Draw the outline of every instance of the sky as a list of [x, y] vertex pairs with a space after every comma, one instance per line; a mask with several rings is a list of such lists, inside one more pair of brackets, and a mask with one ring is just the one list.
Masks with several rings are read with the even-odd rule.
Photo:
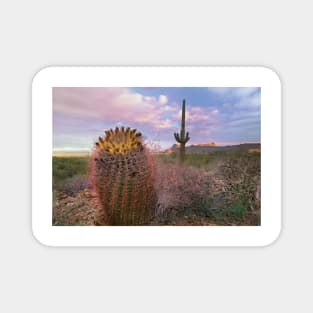
[[112, 88], [106, 87], [53, 87], [53, 151], [60, 152], [90, 151], [99, 137], [103, 135], [105, 130], [119, 126], [135, 128], [143, 134], [147, 144], [155, 148], [166, 149], [176, 143], [172, 133], [180, 131], [181, 112], [182, 100], [186, 99], [186, 129], [190, 134], [190, 140], [186, 145], [214, 142], [218, 145], [233, 145], [241, 143], [260, 142], [261, 88], [257, 87], [152, 87], [121, 88], [117, 87]]

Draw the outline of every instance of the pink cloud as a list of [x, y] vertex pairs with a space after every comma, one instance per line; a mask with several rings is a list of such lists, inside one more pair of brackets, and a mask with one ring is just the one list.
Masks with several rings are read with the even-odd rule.
[[[207, 108], [196, 106], [197, 107], [192, 107], [186, 110], [186, 122], [188, 122], [192, 124], [195, 123], [199, 122], [212, 121], [210, 122], [216, 121], [219, 112], [217, 109], [213, 108]], [[181, 110], [173, 116], [173, 119], [177, 121], [181, 119], [181, 114], [182, 114]]]
[[171, 120], [164, 118], [164, 114], [172, 112], [176, 110], [176, 106], [169, 106], [167, 95], [160, 95], [158, 98], [145, 96], [139, 93], [132, 93], [128, 88], [103, 88], [99, 87], [87, 88], [79, 88], [58, 87], [53, 89], [53, 110], [66, 116], [77, 117], [85, 117], [105, 120], [108, 121], [121, 121], [124, 123], [140, 123], [147, 124], [155, 128], [165, 128], [173, 126]]

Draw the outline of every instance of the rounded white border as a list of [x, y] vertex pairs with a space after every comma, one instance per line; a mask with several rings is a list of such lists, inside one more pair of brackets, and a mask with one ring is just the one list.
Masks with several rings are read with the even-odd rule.
[[[268, 68], [260, 67], [48, 67], [37, 73], [33, 80], [32, 91], [32, 227], [34, 236], [40, 243], [50, 246], [263, 246], [271, 244], [278, 238], [281, 228], [281, 84], [277, 74]], [[137, 226], [102, 226], [64, 226], [60, 227], [52, 226], [52, 115], [52, 87], [67, 87], [149, 87], [153, 86], [172, 87], [261, 87], [261, 142], [262, 146], [261, 165], [261, 226]]]

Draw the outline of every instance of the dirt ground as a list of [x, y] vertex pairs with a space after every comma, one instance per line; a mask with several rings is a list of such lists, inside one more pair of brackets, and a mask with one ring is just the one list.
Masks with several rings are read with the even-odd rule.
[[[55, 202], [53, 208], [53, 226], [96, 226], [96, 212], [101, 208], [97, 200], [96, 195], [92, 190], [85, 189], [72, 196], [70, 196], [65, 193], [61, 192], [56, 193], [55, 198]], [[182, 215], [178, 216], [174, 209], [169, 215], [165, 216], [164, 215], [154, 217], [149, 225], [154, 226], [201, 226], [242, 225], [252, 225], [256, 224], [256, 220], [259, 216], [259, 212], [249, 212], [239, 224], [237, 220], [230, 216], [226, 217], [225, 216], [221, 219], [216, 216], [198, 216], [195, 214]]]

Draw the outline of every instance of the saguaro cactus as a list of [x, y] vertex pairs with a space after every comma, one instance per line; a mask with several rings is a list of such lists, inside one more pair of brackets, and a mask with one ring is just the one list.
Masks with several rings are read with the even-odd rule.
[[174, 133], [174, 136], [177, 142], [180, 143], [180, 162], [183, 163], [185, 159], [185, 145], [190, 139], [189, 132], [185, 133], [185, 100], [184, 98], [182, 105], [182, 112], [181, 127], [180, 134], [178, 133]]
[[154, 186], [154, 164], [151, 155], [142, 142], [142, 134], [133, 129], [121, 127], [114, 130], [111, 129], [105, 132], [105, 136], [99, 138], [92, 155], [92, 181], [100, 203], [101, 207], [97, 215], [97, 225], [138, 225], [148, 223], [155, 211], [157, 198]]

